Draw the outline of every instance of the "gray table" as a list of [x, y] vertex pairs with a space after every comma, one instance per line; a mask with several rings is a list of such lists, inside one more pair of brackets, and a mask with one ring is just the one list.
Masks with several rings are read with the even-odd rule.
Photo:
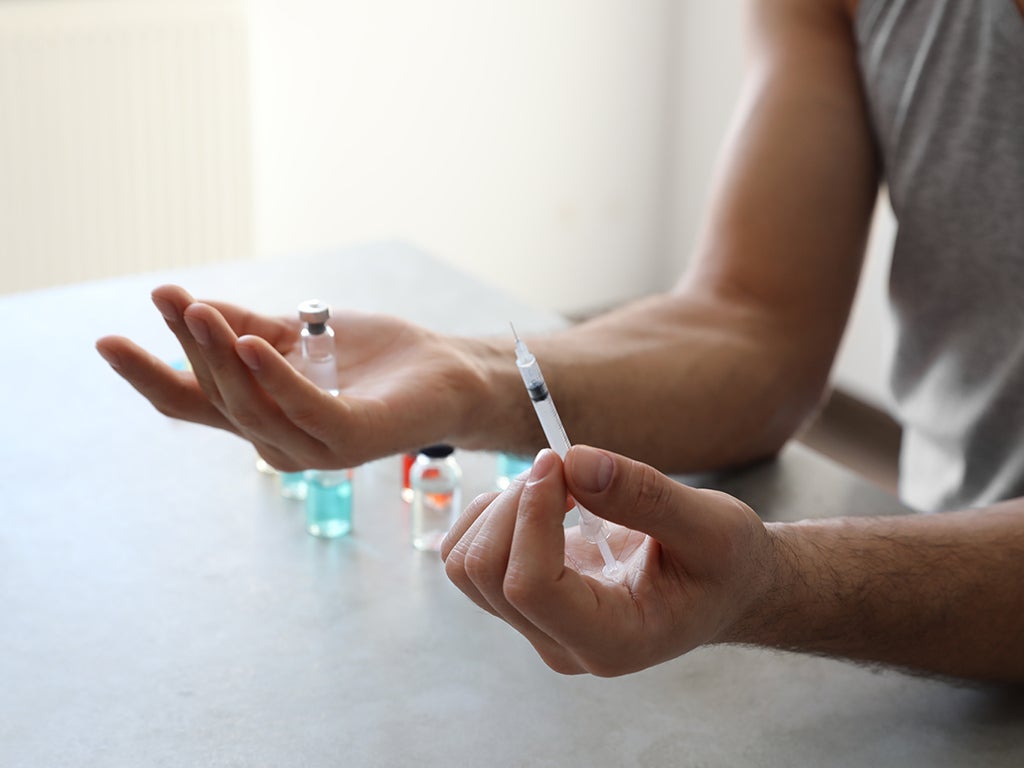
[[[1006, 691], [967, 688], [829, 660], [735, 647], [704, 649], [646, 672], [615, 680], [561, 677], [547, 670], [524, 640], [461, 596], [446, 580], [436, 558], [408, 546], [408, 509], [399, 499], [399, 459], [377, 461], [357, 471], [355, 535], [328, 543], [305, 534], [298, 506], [276, 495], [272, 480], [254, 472], [252, 448], [232, 436], [163, 419], [106, 368], [91, 346], [98, 335], [125, 331], [170, 360], [181, 354], [148, 301], [148, 289], [167, 278], [179, 279], [200, 295], [235, 299], [268, 311], [287, 311], [312, 294], [342, 304], [397, 313], [445, 331], [505, 333], [510, 318], [526, 332], [556, 326], [559, 318], [516, 303], [404, 246], [382, 245], [288, 262], [223, 266], [169, 275], [123, 279], [0, 299], [0, 328], [20, 330], [4, 340], [0, 445], [0, 766], [502, 765], [773, 766], [818, 765], [1021, 765], [1024, 761], [1024, 698]], [[714, 480], [773, 519], [902, 511], [893, 499], [805, 449], [793, 445], [777, 462]], [[461, 454], [469, 496], [493, 482], [494, 459], [487, 454]]]

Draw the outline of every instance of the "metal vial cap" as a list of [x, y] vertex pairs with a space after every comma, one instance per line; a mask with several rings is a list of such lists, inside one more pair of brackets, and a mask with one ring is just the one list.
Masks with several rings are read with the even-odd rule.
[[299, 318], [304, 322], [312, 324], [322, 324], [326, 323], [330, 316], [330, 308], [328, 304], [316, 299], [312, 299], [299, 304], [298, 309]]

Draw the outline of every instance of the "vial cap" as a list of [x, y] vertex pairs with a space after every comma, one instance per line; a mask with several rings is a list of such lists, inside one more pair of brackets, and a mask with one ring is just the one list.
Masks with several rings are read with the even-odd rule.
[[452, 446], [444, 444], [438, 444], [425, 447], [419, 450], [420, 454], [425, 455], [431, 458], [444, 458], [450, 455], [454, 452], [454, 448]]
[[322, 324], [326, 323], [330, 316], [330, 309], [329, 305], [316, 299], [301, 302], [298, 307], [298, 313], [300, 318], [303, 322], [317, 324]]

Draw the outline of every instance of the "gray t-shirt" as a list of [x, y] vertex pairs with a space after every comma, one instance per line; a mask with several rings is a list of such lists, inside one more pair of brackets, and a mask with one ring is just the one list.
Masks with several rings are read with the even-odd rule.
[[941, 510], [986, 504], [1024, 494], [1024, 17], [1013, 0], [860, 0], [856, 25], [860, 65], [872, 122], [898, 227], [890, 279], [890, 296], [896, 327], [896, 352], [890, 378], [895, 414], [905, 429], [901, 458], [900, 494], [909, 505], [922, 510]]

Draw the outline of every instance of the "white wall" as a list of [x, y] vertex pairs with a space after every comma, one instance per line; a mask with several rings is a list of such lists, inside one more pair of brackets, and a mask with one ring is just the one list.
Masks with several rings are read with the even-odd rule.
[[565, 312], [587, 310], [648, 292], [662, 284], [668, 241], [667, 207], [671, 60], [675, 8], [671, 0], [434, 0], [297, 1], [252, 0], [251, 56], [257, 253], [262, 257], [380, 237], [407, 239], [528, 301]]
[[739, 92], [745, 63], [745, 0], [679, 0], [679, 10], [676, 22], [676, 61], [674, 66], [673, 99], [674, 144], [671, 158], [672, 184], [669, 202], [671, 213], [670, 242], [665, 262], [666, 282], [674, 282], [683, 271], [696, 242], [706, 209], [714, 171]]
[[248, 135], [246, 28], [241, 0], [188, 0], [140, 2], [133, 0], [8, 0], [0, 3], [0, 294], [120, 274], [246, 257], [252, 250]]

